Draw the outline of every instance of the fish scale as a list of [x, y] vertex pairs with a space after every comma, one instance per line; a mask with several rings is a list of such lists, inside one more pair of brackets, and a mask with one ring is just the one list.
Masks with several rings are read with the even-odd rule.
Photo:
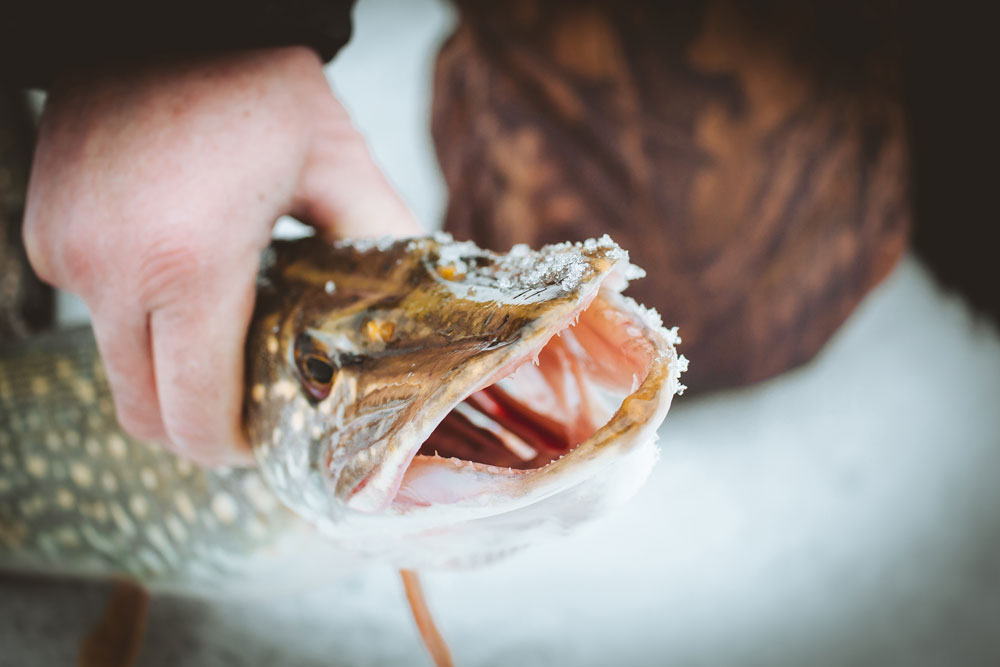
[[153, 585], [181, 584], [201, 589], [235, 576], [247, 576], [260, 566], [254, 556], [273, 552], [280, 537], [299, 521], [274, 498], [255, 469], [203, 469], [157, 446], [132, 439], [117, 426], [108, 387], [89, 328], [41, 335], [0, 351], [0, 566], [72, 574], [126, 573]]

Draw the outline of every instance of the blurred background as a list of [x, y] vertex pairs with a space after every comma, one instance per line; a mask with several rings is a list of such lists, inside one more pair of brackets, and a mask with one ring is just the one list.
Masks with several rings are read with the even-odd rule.
[[[792, 353], [781, 339], [761, 342], [781, 363], [734, 370], [730, 386], [788, 371], [747, 387], [678, 397], [660, 433], [662, 456], [647, 485], [630, 503], [572, 536], [542, 545], [477, 570], [423, 573], [426, 597], [459, 665], [1000, 665], [1000, 335], [994, 322], [933, 278], [934, 250], [948, 243], [919, 217], [968, 213], [968, 201], [949, 208], [917, 161], [917, 235], [922, 255], [909, 250], [895, 263], [895, 226], [880, 236], [882, 264], [856, 249], [844, 263], [876, 263], [864, 285], [850, 285], [856, 308], [831, 300], [832, 315], [805, 310], [802, 321], [829, 321], [830, 339], [817, 335], [818, 354]], [[339, 563], [312, 590], [254, 596], [236, 600], [155, 596], [139, 665], [428, 665], [394, 570]], [[463, 211], [447, 210], [447, 189], [430, 131], [435, 57], [459, 20], [455, 8], [437, 0], [362, 0], [355, 9], [355, 37], [327, 69], [330, 82], [365, 135], [378, 161], [418, 218], [433, 229], [446, 218], [460, 229]], [[103, 609], [108, 587], [101, 583], [25, 579], [3, 575], [0, 592], [0, 665], [72, 664], [78, 642]], [[85, 310], [70, 297], [59, 295], [62, 321], [85, 319]], [[666, 264], [650, 264], [653, 300], [669, 271], [683, 272]], [[716, 363], [710, 352], [699, 356], [682, 345], [694, 369]], [[673, 324], [670, 305], [657, 303], [668, 325]], [[295, 234], [294, 223], [284, 221], [280, 233]], [[998, 287], [976, 283], [988, 298]], [[442, 163], [463, 150], [453, 144]], [[934, 54], [917, 54], [921, 66]], [[836, 188], [831, 201], [848, 195]]]

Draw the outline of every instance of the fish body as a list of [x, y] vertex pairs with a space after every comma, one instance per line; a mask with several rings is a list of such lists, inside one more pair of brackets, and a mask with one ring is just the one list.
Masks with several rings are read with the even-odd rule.
[[195, 591], [234, 589], [248, 579], [267, 579], [286, 569], [303, 544], [314, 550], [325, 546], [302, 521], [278, 502], [255, 468], [204, 469], [155, 445], [134, 440], [120, 429], [115, 418], [109, 389], [90, 329], [46, 333], [0, 352], [0, 568], [81, 576], [127, 575], [159, 588]]
[[440, 235], [430, 238], [330, 245], [314, 239], [278, 243], [265, 254], [247, 347], [244, 423], [259, 466], [254, 469], [202, 469], [153, 445], [133, 440], [120, 431], [90, 331], [43, 335], [0, 352], [0, 567], [103, 575], [125, 573], [151, 584], [200, 590], [289, 570], [309, 572], [343, 550], [404, 567], [469, 563], [519, 548], [544, 535], [562, 532], [628, 497], [642, 483], [656, 458], [655, 437], [686, 362], [675, 352], [676, 333], [664, 329], [656, 316], [618, 293], [638, 272], [610, 239], [497, 254]]

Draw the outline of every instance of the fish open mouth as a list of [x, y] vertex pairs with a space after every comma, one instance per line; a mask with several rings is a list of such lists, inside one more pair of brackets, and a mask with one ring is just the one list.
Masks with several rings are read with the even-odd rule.
[[[617, 415], [626, 399], [637, 393], [665, 350], [660, 335], [673, 336], [649, 320], [656, 315], [609, 288], [595, 288], [592, 294], [537, 342], [453, 406], [443, 417], [396, 478], [395, 489], [381, 506], [399, 512], [439, 505], [461, 505], [497, 494], [499, 482], [527, 483], [527, 478], [559, 461], [568, 462], [576, 450], [603, 429], [611, 429], [620, 420], [617, 440], [628, 441], [628, 430], [642, 430], [643, 415]], [[656, 426], [665, 411], [651, 405], [646, 418]]]
[[[254, 450], [269, 483], [288, 506], [332, 535], [385, 545], [395, 540], [403, 553], [402, 536], [426, 535], [430, 547], [444, 531], [476, 547], [484, 539], [506, 549], [505, 536], [526, 534], [524, 522], [574, 524], [628, 497], [642, 484], [656, 458], [656, 431], [665, 416], [686, 361], [676, 353], [677, 331], [664, 329], [658, 315], [621, 294], [629, 281], [644, 274], [610, 238], [552, 245], [536, 251], [517, 245], [504, 255], [482, 250], [469, 243], [434, 237], [372, 246], [298, 246], [298, 255], [277, 253], [267, 273], [269, 304], [308, 303], [260, 320], [257, 348], [275, 347], [267, 336], [295, 342], [282, 364], [258, 364], [261, 376], [273, 384], [267, 401], [249, 406], [248, 421], [259, 442]], [[329, 373], [319, 378], [298, 363], [306, 352], [328, 361]], [[295, 380], [322, 384], [325, 391], [289, 401]], [[314, 434], [309, 450], [296, 444], [305, 431]]]
[[648, 370], [653, 354], [652, 346], [625, 314], [609, 308], [603, 299], [596, 299], [571, 322], [548, 341], [533, 359], [524, 361], [507, 376], [467, 397], [448, 414], [420, 449], [419, 456], [452, 457], [475, 463], [525, 470], [539, 468], [562, 456], [584, 441], [607, 422], [626, 396], [636, 389]]

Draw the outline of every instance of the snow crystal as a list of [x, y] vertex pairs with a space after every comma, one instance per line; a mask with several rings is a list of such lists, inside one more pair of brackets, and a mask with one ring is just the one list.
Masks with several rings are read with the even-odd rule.
[[[514, 245], [507, 254], [499, 254], [478, 248], [473, 242], [454, 242], [449, 235], [440, 234], [433, 237], [437, 244], [435, 264], [439, 274], [446, 279], [455, 280], [460, 278], [462, 285], [470, 287], [476, 285], [494, 288], [518, 298], [531, 299], [553, 297], [552, 288], [558, 293], [573, 293], [597, 273], [596, 260], [604, 259], [618, 265], [627, 265], [628, 255], [606, 235], [599, 240], [591, 239], [581, 243], [564, 242], [545, 246], [536, 252], [524, 244]], [[626, 272], [636, 275], [634, 270], [626, 268]]]
[[526, 256], [531, 253], [531, 248], [527, 244], [519, 243], [512, 246], [508, 254], [513, 257], [522, 257]]
[[631, 281], [640, 279], [646, 277], [647, 272], [639, 266], [630, 263], [626, 265], [624, 277], [627, 281]]
[[482, 254], [484, 252], [471, 241], [466, 241], [462, 242], [452, 242], [445, 244], [439, 246], [437, 263], [438, 267], [447, 267], [452, 268], [457, 275], [464, 275], [470, 272], [471, 267], [466, 263], [465, 258], [471, 258]]
[[389, 247], [385, 244], [391, 245], [395, 240], [390, 237], [361, 237], [348, 239], [338, 240], [334, 245], [339, 248], [351, 248], [363, 253], [376, 248], [383, 251]]
[[687, 358], [683, 354], [678, 357], [677, 362], [678, 372], [685, 372], [688, 370], [689, 362]]
[[675, 326], [667, 330], [667, 337], [668, 341], [671, 345], [675, 345], [680, 344], [682, 340], [678, 332], [678, 328], [679, 327]]

